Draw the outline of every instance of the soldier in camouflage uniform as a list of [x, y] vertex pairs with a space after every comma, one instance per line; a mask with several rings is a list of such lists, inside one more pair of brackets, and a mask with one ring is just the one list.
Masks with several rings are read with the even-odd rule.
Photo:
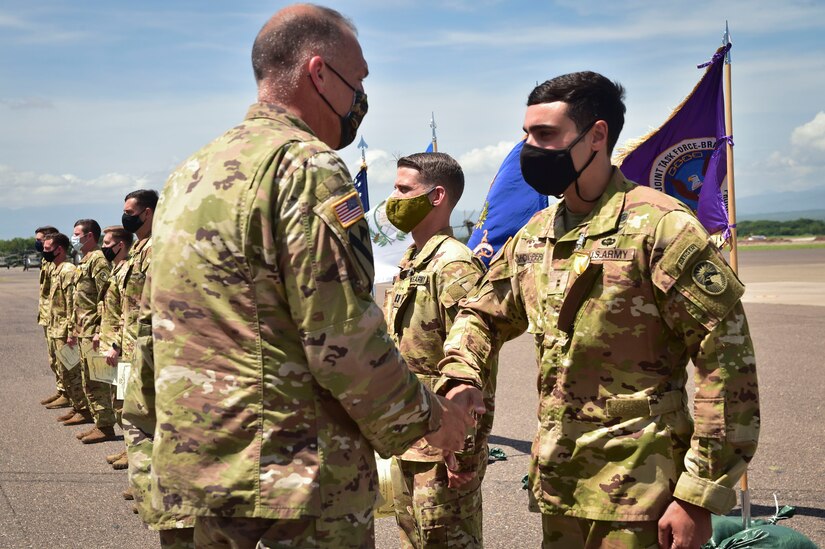
[[[70, 261], [71, 244], [69, 238], [61, 233], [52, 233], [45, 236], [43, 255], [44, 260], [52, 264], [49, 284], [50, 290], [48, 299], [50, 304], [48, 330], [50, 355], [57, 356], [57, 351], [67, 344], [67, 339], [73, 332], [73, 304], [75, 266]], [[58, 417], [58, 421], [70, 421], [78, 415], [82, 418], [88, 413], [82, 387], [82, 379], [79, 365], [69, 370], [58, 360], [58, 370], [61, 383], [71, 407], [65, 415]]]
[[[528, 136], [520, 161], [526, 182], [545, 195], [564, 195], [561, 202], [536, 214], [495, 257], [481, 283], [468, 296], [447, 340], [442, 382], [457, 379], [478, 384], [485, 376], [485, 358], [498, 352], [504, 342], [526, 331], [535, 336], [538, 359], [539, 427], [532, 449], [529, 487], [542, 515], [545, 547], [652, 547], [697, 547], [710, 536], [710, 513], [726, 514], [735, 504], [734, 487], [756, 450], [759, 427], [758, 389], [753, 348], [740, 298], [744, 288], [688, 208], [665, 194], [627, 181], [609, 159], [624, 120], [623, 88], [596, 73], [573, 73], [539, 84], [530, 95], [524, 126]], [[695, 365], [695, 423], [691, 422], [685, 390], [688, 359]]]
[[[113, 265], [111, 274], [104, 287], [103, 293], [104, 297], [100, 303], [100, 315], [101, 319], [99, 337], [100, 352], [105, 355], [112, 354], [113, 349], [118, 348], [122, 345], [122, 300], [121, 289], [124, 283], [127, 265], [126, 260], [133, 243], [133, 235], [125, 230], [122, 226], [113, 226], [105, 228], [101, 250], [106, 258]], [[116, 469], [125, 469], [129, 466], [125, 450], [105, 457], [107, 461]], [[121, 418], [123, 400], [116, 400], [116, 391], [112, 390], [112, 405], [117, 423], [122, 427]], [[107, 363], [113, 368], [117, 367], [117, 358], [107, 356]], [[115, 357], [118, 352], [114, 351]]]
[[[37, 323], [43, 327], [49, 361], [49, 365], [55, 376], [56, 386], [56, 393], [40, 401], [40, 403], [48, 408], [53, 409], [70, 407], [71, 404], [65, 395], [65, 390], [62, 385], [58, 361], [49, 344], [48, 328], [50, 316], [49, 307], [50, 280], [53, 263], [41, 258], [39, 286], [40, 291], [38, 308]], [[35, 229], [35, 250], [41, 254], [43, 250], [43, 241], [46, 234], [57, 233], [57, 229], [51, 226], [44, 226]]]
[[[128, 194], [125, 198], [122, 220], [125, 230], [136, 235], [138, 242], [133, 248], [127, 260], [121, 288], [122, 300], [122, 334], [120, 350], [124, 360], [132, 365], [123, 405], [122, 423], [126, 442], [130, 488], [123, 495], [129, 499], [134, 498], [138, 515], [150, 529], [159, 531], [161, 544], [165, 549], [194, 547], [193, 536], [194, 518], [183, 514], [175, 515], [160, 512], [152, 504], [150, 489], [151, 455], [155, 424], [154, 395], [154, 368], [151, 353], [151, 319], [145, 310], [142, 317], [141, 304], [150, 290], [149, 273], [152, 255], [152, 232], [158, 196], [155, 190], [139, 190]], [[117, 360], [117, 353], [112, 353], [112, 359]], [[149, 349], [141, 353], [141, 346]]]
[[[458, 303], [483, 275], [484, 267], [468, 248], [452, 236], [450, 216], [463, 191], [464, 175], [457, 162], [444, 153], [420, 153], [399, 159], [394, 192], [385, 205], [389, 221], [403, 232], [411, 233], [414, 241], [399, 264], [400, 272], [385, 296], [384, 310], [390, 332], [410, 370], [430, 389], [439, 378], [438, 364], [443, 357], [443, 344], [458, 309]], [[420, 548], [453, 546], [466, 548], [483, 546], [481, 484], [487, 461], [487, 436], [492, 425], [493, 391], [487, 388], [487, 412], [465, 450], [456, 454], [457, 461], [452, 470], [447, 468], [441, 451], [420, 440], [395, 461], [392, 469], [395, 512], [402, 546]]]
[[97, 353], [99, 344], [100, 313], [99, 308], [111, 270], [111, 265], [98, 246], [102, 229], [94, 219], [81, 219], [74, 224], [74, 234], [71, 239], [74, 251], [83, 256], [75, 271], [74, 311], [74, 333], [68, 338], [68, 344], [80, 346], [82, 383], [88, 409], [94, 421], [94, 427], [77, 435], [78, 439], [85, 444], [92, 444], [115, 439], [114, 425], [115, 417], [112, 407], [112, 385], [92, 379], [90, 375], [92, 355]]
[[368, 72], [351, 24], [335, 11], [309, 4], [286, 7], [265, 24], [252, 49], [260, 102], [250, 108], [244, 121], [187, 159], [167, 180], [155, 219], [150, 310], [153, 332], [157, 425], [152, 456], [152, 504], [169, 516], [196, 514], [195, 539], [198, 547], [371, 547], [374, 543], [373, 514], [377, 481], [373, 450], [384, 456], [402, 452], [422, 436], [449, 450], [460, 450], [466, 429], [474, 423], [466, 407], [434, 396], [409, 371], [391, 341], [381, 312], [370, 296], [373, 274], [370, 239], [364, 212], [345, 165], [331, 149], [349, 145], [367, 108], [361, 82]]

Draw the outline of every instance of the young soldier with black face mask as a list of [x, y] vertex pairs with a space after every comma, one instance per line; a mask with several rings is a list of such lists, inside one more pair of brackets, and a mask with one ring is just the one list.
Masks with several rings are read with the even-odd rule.
[[[582, 72], [560, 76], [537, 86], [529, 96], [523, 127], [528, 136], [520, 157], [525, 181], [541, 193], [563, 196], [560, 202], [536, 214], [494, 257], [483, 280], [466, 299], [447, 340], [442, 382], [459, 379], [480, 385], [488, 376], [486, 357], [497, 354], [503, 343], [527, 331], [535, 335], [538, 359], [539, 427], [533, 446], [530, 479], [531, 494], [542, 515], [544, 547], [699, 547], [711, 534], [710, 513], [725, 514], [736, 504], [734, 488], [755, 452], [760, 424], [755, 358], [741, 299], [743, 287], [690, 209], [671, 197], [627, 180], [609, 158], [624, 122], [623, 88], [598, 73]], [[686, 405], [687, 362], [695, 364], [695, 428]]]

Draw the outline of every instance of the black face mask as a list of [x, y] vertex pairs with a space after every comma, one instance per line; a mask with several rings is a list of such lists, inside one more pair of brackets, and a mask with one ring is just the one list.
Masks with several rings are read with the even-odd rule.
[[54, 250], [50, 251], [43, 251], [42, 254], [43, 259], [48, 262], [54, 262], [56, 254]]
[[589, 159], [581, 169], [577, 171], [574, 166], [571, 153], [572, 148], [584, 137], [596, 121], [594, 120], [584, 129], [572, 143], [563, 149], [546, 149], [530, 145], [525, 142], [520, 154], [520, 163], [522, 174], [526, 182], [539, 193], [545, 195], [550, 195], [560, 198], [568, 187], [577, 180], [595, 158], [597, 151], [593, 151]]
[[335, 149], [341, 149], [347, 146], [353, 142], [356, 136], [359, 127], [368, 110], [367, 98], [366, 94], [350, 85], [331, 65], [327, 63], [327, 67], [335, 74], [355, 93], [353, 103], [348, 113], [343, 116], [339, 115], [327, 99], [321, 94], [319, 94], [325, 102], [335, 114], [339, 116], [341, 131], [339, 144]]
[[129, 215], [125, 213], [122, 216], [122, 225], [124, 229], [130, 233], [134, 233], [142, 227], [145, 221], [140, 220], [140, 216], [143, 212], [139, 214], [135, 215]]
[[109, 247], [100, 247], [103, 254], [107, 261], [112, 262], [116, 257], [118, 252], [114, 252], [114, 248], [116, 245]]
[[37, 252], [43, 252], [43, 242], [39, 240], [35, 240], [34, 247]]

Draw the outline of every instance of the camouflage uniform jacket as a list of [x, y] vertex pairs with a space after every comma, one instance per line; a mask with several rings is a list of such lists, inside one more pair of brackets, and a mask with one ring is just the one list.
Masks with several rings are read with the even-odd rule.
[[122, 336], [118, 344], [122, 360], [128, 362], [132, 361], [139, 329], [138, 319], [140, 311], [141, 298], [151, 261], [152, 249], [152, 240], [151, 236], [138, 241], [132, 248], [126, 262], [127, 263], [120, 288], [122, 300]]
[[[452, 236], [452, 230], [448, 228], [430, 238], [420, 250], [413, 244], [407, 251], [399, 264], [400, 274], [394, 278], [393, 286], [387, 290], [384, 302], [384, 311], [390, 333], [407, 365], [423, 384], [432, 388], [440, 377], [438, 365], [444, 356], [443, 345], [458, 310], [458, 302], [463, 299], [483, 274], [484, 266], [467, 247]], [[484, 451], [487, 436], [492, 425], [494, 390], [488, 390], [488, 413], [482, 421], [465, 455], [459, 454], [462, 466], [472, 467], [480, 452]], [[425, 439], [419, 439], [401, 458], [412, 461], [437, 462], [444, 460], [441, 450], [429, 446]], [[480, 457], [486, 459], [486, 454]]]
[[77, 268], [69, 261], [65, 261], [56, 267], [52, 267], [50, 277], [49, 311], [50, 317], [48, 332], [49, 337], [65, 339], [74, 332], [73, 320], [74, 300], [74, 272]]
[[169, 511], [162, 505], [153, 505], [151, 494], [151, 462], [156, 423], [154, 377], [153, 343], [151, 325], [151, 313], [149, 307], [152, 285], [151, 276], [147, 276], [145, 283], [138, 316], [138, 331], [123, 408], [124, 425], [124, 437], [126, 441], [129, 465], [128, 474], [140, 518], [151, 530], [165, 530], [181, 528], [190, 528], [194, 526], [194, 517], [177, 514], [173, 505]]
[[39, 286], [40, 290], [37, 321], [40, 326], [48, 327], [50, 320], [50, 288], [51, 274], [54, 267], [54, 263], [41, 260], [41, 264], [39, 278]]
[[302, 121], [275, 105], [253, 104], [245, 121], [190, 157], [171, 176], [164, 189], [154, 222], [151, 309], [154, 350], [157, 425], [152, 460], [153, 502], [182, 514], [272, 518], [335, 516], [369, 510], [375, 502], [377, 481], [373, 449], [385, 456], [404, 452], [413, 442], [440, 425], [441, 406], [407, 368], [388, 335], [383, 315], [371, 296], [373, 270], [368, 225], [345, 165]]
[[[735, 505], [734, 486], [755, 452], [759, 427], [758, 391], [753, 348], [740, 298], [744, 288], [688, 208], [663, 193], [629, 182], [616, 168], [610, 183], [590, 214], [574, 229], [565, 234], [561, 209], [555, 205], [536, 214], [492, 261], [488, 273], [467, 299], [448, 337], [444, 376], [477, 382], [485, 357], [525, 330], [534, 335], [538, 354], [539, 430], [532, 446], [531, 488], [542, 512], [601, 520], [658, 520], [673, 496], [723, 515]], [[695, 364], [695, 425], [691, 425], [685, 390], [688, 360]]]
[[75, 269], [74, 312], [74, 335], [83, 338], [90, 338], [99, 331], [100, 317], [98, 305], [103, 298], [103, 292], [108, 281], [111, 270], [111, 265], [106, 259], [101, 250], [97, 249], [86, 254]]
[[100, 324], [100, 348], [104, 352], [115, 347], [120, 348], [122, 335], [122, 299], [121, 290], [127, 270], [127, 263], [125, 259], [113, 267], [111, 274], [103, 289], [103, 298], [99, 304]]

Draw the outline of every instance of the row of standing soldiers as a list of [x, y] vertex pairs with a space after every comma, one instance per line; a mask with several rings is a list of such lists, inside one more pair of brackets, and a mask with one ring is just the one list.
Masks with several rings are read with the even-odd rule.
[[[109, 368], [118, 368], [118, 363], [132, 364], [139, 332], [140, 303], [150, 264], [152, 216], [159, 196], [155, 190], [136, 190], [125, 197], [122, 225], [103, 229], [94, 219], [82, 219], [75, 222], [71, 238], [49, 225], [35, 230], [36, 248], [42, 254], [38, 324], [44, 327], [50, 366], [55, 376], [56, 393], [40, 401], [46, 408], [67, 410], [56, 419], [67, 426], [89, 424], [90, 428], [76, 435], [84, 445], [117, 440], [114, 427], [117, 423], [123, 431], [127, 449], [107, 456], [106, 460], [116, 470], [128, 469], [131, 460], [133, 470], [137, 471], [141, 462], [141, 443], [146, 437], [143, 422], [137, 426], [130, 422], [130, 408], [136, 416], [144, 416], [147, 410], [145, 389], [138, 383], [134, 384], [134, 395], [127, 390], [124, 400], [118, 399], [115, 385], [95, 379], [93, 357], [104, 357]], [[164, 526], [142, 511], [140, 516], [152, 529], [160, 529], [163, 546], [189, 546], [192, 530], [178, 520]], [[68, 367], [60, 357], [66, 346], [80, 355], [77, 366]], [[132, 488], [123, 491], [124, 499], [133, 500]], [[130, 470], [130, 482], [141, 479]], [[141, 375], [137, 368], [129, 377]]]

